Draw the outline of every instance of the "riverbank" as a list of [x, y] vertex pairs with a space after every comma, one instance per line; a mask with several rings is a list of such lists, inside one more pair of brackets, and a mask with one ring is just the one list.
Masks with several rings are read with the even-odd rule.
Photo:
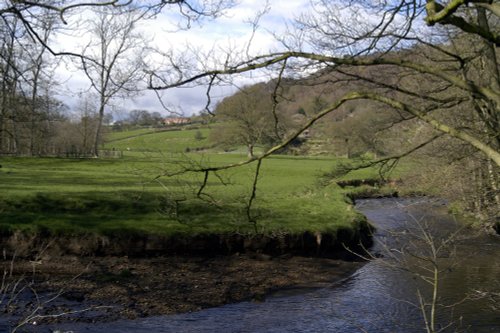
[[38, 260], [48, 257], [56, 257], [69, 255], [80, 256], [121, 256], [146, 257], [172, 255], [195, 255], [208, 256], [258, 253], [272, 256], [293, 255], [324, 257], [341, 257], [346, 255], [345, 247], [355, 250], [371, 246], [371, 238], [372, 228], [366, 219], [360, 215], [349, 226], [330, 231], [306, 231], [299, 233], [285, 232], [265, 234], [255, 233], [242, 234], [238, 233], [221, 233], [209, 232], [198, 234], [185, 234], [161, 235], [150, 233], [129, 233], [125, 232], [105, 235], [94, 233], [77, 234], [53, 233], [49, 231], [36, 231], [6, 230], [0, 231], [0, 243], [5, 255]]
[[0, 292], [7, 300], [3, 312], [15, 318], [24, 318], [31, 312], [36, 317], [28, 322], [46, 323], [63, 322], [103, 322], [194, 311], [241, 301], [263, 301], [268, 294], [285, 289], [308, 289], [322, 287], [346, 278], [362, 265], [353, 254], [345, 250], [344, 246], [360, 251], [360, 243], [367, 248], [371, 243], [371, 228], [365, 219], [360, 219], [356, 228], [338, 230], [337, 234], [314, 234], [265, 236], [217, 235], [166, 239], [151, 235], [129, 237], [93, 235], [82, 236], [36, 234], [23, 232], [3, 233], [0, 239], [5, 259], [0, 264], [0, 272], [4, 272], [5, 287]]
[[[364, 263], [322, 258], [314, 258], [287, 256], [273, 257], [261, 254], [243, 255], [236, 254], [231, 256], [199, 257], [174, 256], [149, 258], [109, 257], [86, 257], [68, 256], [49, 258], [35, 262], [24, 260], [14, 260], [12, 275], [14, 279], [24, 276], [27, 281], [34, 277], [35, 282], [31, 287], [46, 298], [61, 293], [54, 301], [44, 305], [39, 311], [39, 315], [51, 315], [91, 308], [90, 314], [67, 315], [59, 317], [37, 318], [38, 323], [83, 321], [96, 322], [196, 311], [205, 308], [243, 301], [263, 301], [268, 294], [274, 291], [293, 288], [313, 288], [328, 285], [347, 277]], [[14, 315], [22, 316], [38, 304], [31, 298], [28, 305], [17, 302], [20, 307], [11, 309]], [[12, 261], [2, 261], [0, 269], [9, 272]]]
[[[117, 333], [128, 332], [142, 332], [247, 331], [251, 332], [274, 331], [359, 332], [360, 326], [367, 331], [421, 332], [423, 323], [420, 311], [406, 302], [415, 298], [416, 277], [373, 261], [367, 263], [345, 262], [329, 259], [282, 256], [274, 257], [259, 254], [218, 256], [212, 258], [175, 256], [144, 259], [126, 257], [86, 258], [67, 256], [62, 259], [49, 257], [39, 262], [30, 263], [26, 261], [24, 271], [29, 277], [32, 264], [36, 264], [38, 281], [43, 282], [45, 276], [54, 282], [35, 285], [42, 297], [49, 286], [54, 290], [66, 289], [66, 296], [60, 295], [61, 303], [43, 307], [54, 312], [82, 308], [88, 306], [114, 306], [56, 319], [67, 323], [44, 326], [46, 319], [37, 322], [43, 327], [28, 327], [27, 332], [61, 331]], [[498, 328], [498, 312], [492, 311], [488, 298], [463, 300], [468, 291], [498, 291], [498, 239], [479, 233], [477, 239], [466, 229], [467, 238], [457, 242], [459, 262], [443, 256], [441, 264], [453, 263], [453, 269], [443, 272], [446, 276], [439, 288], [444, 300], [457, 305], [452, 308], [460, 317], [461, 328], [467, 327], [476, 332], [491, 332]], [[384, 240], [386, 234], [384, 230], [401, 230], [406, 228], [407, 223], [422, 218], [438, 227], [435, 231], [460, 225], [449, 215], [443, 201], [430, 198], [388, 199], [359, 200], [359, 208], [376, 224]], [[277, 297], [269, 297], [263, 302], [266, 294], [258, 292], [263, 285], [271, 293], [278, 289]], [[247, 302], [213, 308], [212, 304], [236, 303], [239, 297]], [[155, 314], [183, 313], [175, 316], [154, 316]], [[444, 324], [449, 324], [450, 316], [444, 315]], [[305, 293], [308, 288], [327, 286]], [[148, 317], [133, 321], [120, 319]], [[205, 307], [213, 309], [203, 311], [194, 311]], [[21, 266], [17, 262], [14, 266], [18, 270]], [[86, 271], [77, 273], [77, 267]]]
[[259, 174], [259, 181], [250, 207], [248, 202], [255, 174], [254, 165], [249, 165], [208, 175], [206, 179], [199, 173], [180, 172], [179, 176], [158, 178], [163, 169], [173, 168], [182, 170], [184, 163], [197, 161], [210, 166], [225, 165], [240, 161], [244, 157], [232, 154], [212, 154], [208, 155], [175, 156], [165, 161], [161, 155], [110, 159], [12, 158], [3, 158], [0, 182], [5, 190], [0, 195], [0, 241], [6, 253], [36, 260], [42, 251], [53, 256], [71, 255], [84, 256], [136, 256], [145, 257], [171, 255], [231, 255], [237, 253], [262, 253], [274, 256], [286, 254], [309, 256], [331, 256], [342, 250], [344, 245], [355, 246], [361, 242], [368, 246], [370, 242], [370, 228], [365, 218], [353, 209], [352, 203], [345, 195], [345, 191], [335, 184], [317, 185], [319, 172], [342, 161], [336, 158], [273, 156], [266, 160]]

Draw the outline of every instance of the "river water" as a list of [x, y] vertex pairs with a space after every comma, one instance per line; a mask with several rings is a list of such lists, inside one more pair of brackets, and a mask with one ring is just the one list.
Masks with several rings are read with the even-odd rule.
[[[44, 332], [54, 330], [78, 332], [132, 333], [139, 332], [351, 332], [426, 332], [421, 311], [418, 307], [417, 290], [427, 299], [430, 294], [430, 285], [422, 281], [414, 272], [426, 274], [416, 256], [428, 256], [426, 250], [410, 255], [399, 255], [401, 249], [411, 250], [411, 244], [416, 244], [416, 248], [428, 248], [427, 243], [418, 239], [417, 225], [425, 224], [434, 231], [432, 235], [435, 245], [439, 243], [460, 226], [447, 213], [442, 201], [428, 199], [390, 199], [359, 200], [356, 208], [363, 212], [377, 228], [376, 243], [372, 250], [373, 254], [381, 258], [369, 262], [344, 281], [333, 283], [329, 287], [292, 293], [282, 292], [274, 294], [261, 303], [245, 302], [208, 309], [197, 312], [167, 316], [152, 317], [138, 320], [95, 324], [68, 324], [37, 329]], [[443, 332], [500, 332], [500, 298], [495, 311], [488, 292], [500, 292], [500, 241], [497, 237], [483, 235], [477, 236], [468, 228], [456, 234], [454, 245], [439, 254], [439, 267], [445, 270], [439, 276], [439, 303], [447, 307], [438, 308], [437, 315], [438, 328], [448, 327]], [[390, 261], [385, 248], [398, 257], [398, 261]]]

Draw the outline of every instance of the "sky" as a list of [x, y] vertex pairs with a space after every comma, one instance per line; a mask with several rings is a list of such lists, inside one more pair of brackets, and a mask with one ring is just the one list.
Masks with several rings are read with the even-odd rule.
[[[250, 54], [254, 55], [267, 52], [278, 47], [278, 43], [272, 35], [283, 30], [289, 22], [306, 9], [309, 4], [309, 0], [274, 0], [269, 2], [268, 7], [259, 22], [259, 29], [253, 33], [251, 22], [262, 10], [266, 9], [266, 0], [239, 0], [236, 6], [225, 11], [223, 16], [212, 20], [205, 20], [193, 23], [190, 29], [178, 30], [175, 24], [180, 22], [176, 7], [167, 7], [154, 19], [142, 22], [138, 29], [149, 39], [151, 44], [160, 49], [167, 49], [171, 47], [182, 53], [183, 48], [188, 45], [199, 50], [200, 54], [218, 52], [212, 50], [244, 49], [251, 39]], [[61, 85], [59, 97], [72, 109], [76, 108], [82, 95], [89, 91], [90, 83], [81, 71], [77, 70], [71, 62], [65, 61], [60, 64], [56, 71], [57, 80]], [[188, 116], [204, 109], [206, 102], [205, 90], [202, 86], [192, 88], [180, 88], [161, 92], [164, 104], [168, 105], [170, 109]], [[135, 109], [145, 109], [151, 111], [156, 111], [167, 114], [154, 92], [147, 91], [132, 99], [114, 101], [111, 109], [114, 113], [115, 118], [123, 118], [128, 111]], [[85, 35], [70, 36], [59, 35], [56, 44], [60, 50], [73, 51], [79, 51], [88, 41]], [[237, 88], [227, 87], [216, 89], [212, 93], [212, 98], [216, 100], [233, 93]], [[249, 84], [259, 80], [259, 78], [247, 78], [238, 80], [238, 85]], [[163, 61], [158, 57], [156, 62], [159, 64]]]
[[[245, 54], [252, 56], [264, 54], [282, 49], [282, 45], [274, 36], [281, 36], [301, 14], [311, 13], [312, 3], [322, 1], [308, 0], [234, 0], [238, 4], [224, 11], [223, 15], [215, 19], [206, 19], [193, 23], [189, 29], [179, 29], [178, 24], [185, 26], [186, 20], [180, 16], [176, 6], [167, 6], [153, 19], [142, 21], [138, 25], [138, 31], [144, 35], [150, 46], [165, 53], [173, 52], [177, 64], [186, 65], [189, 59], [195, 58], [198, 65], [202, 64], [210, 69], [220, 69], [216, 62], [223, 62], [227, 54], [234, 56]], [[350, 43], [348, 37], [352, 34], [357, 36], [373, 28], [383, 18], [396, 28], [404, 29], [408, 21], [402, 10], [394, 17], [384, 15], [384, 8], [385, 2], [368, 2], [375, 7], [347, 4], [339, 0], [326, 1], [331, 8], [323, 12], [320, 6], [315, 7], [320, 29], [328, 30], [326, 34], [320, 33], [323, 39], [318, 43], [312, 43], [307, 50], [314, 50], [314, 45], [323, 45], [322, 52], [338, 56], [357, 52], [356, 47], [364, 47], [362, 42], [370, 44], [372, 40]], [[204, 109], [207, 101], [205, 87], [199, 86], [190, 88], [184, 87], [160, 92], [162, 105], [153, 91], [146, 91], [132, 99], [117, 100], [108, 108], [116, 119], [125, 117], [128, 110], [141, 109], [169, 114], [164, 108], [165, 104], [170, 111], [187, 116], [198, 113]], [[74, 64], [68, 61], [63, 61], [56, 70], [57, 80], [61, 83], [59, 97], [74, 110], [78, 106], [79, 96], [89, 91], [90, 83], [83, 73], [75, 68]], [[235, 84], [213, 89], [210, 94], [213, 103], [235, 92], [238, 86], [269, 80], [269, 76], [253, 75], [236, 78]], [[59, 34], [56, 43], [59, 51], [70, 51], [78, 53], [89, 41], [89, 34], [79, 33], [72, 36]], [[165, 63], [165, 57], [153, 55], [147, 58], [152, 65], [163, 71], [171, 70], [171, 66]], [[89, 19], [88, 12], [79, 18], [73, 18], [73, 23]], [[256, 17], [260, 17], [256, 31], [251, 23]], [[341, 41], [347, 38], [340, 48], [330, 42]], [[417, 24], [411, 28], [425, 29], [422, 19], [422, 28]], [[384, 48], [384, 43], [378, 42], [377, 46]], [[332, 39], [332, 33], [337, 35]]]

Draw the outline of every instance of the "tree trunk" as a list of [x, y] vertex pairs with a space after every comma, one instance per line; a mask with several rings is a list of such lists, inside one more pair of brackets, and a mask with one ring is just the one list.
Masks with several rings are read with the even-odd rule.
[[248, 145], [247, 143], [247, 154], [248, 158], [253, 158], [254, 156], [254, 145], [249, 143]]
[[98, 120], [96, 125], [96, 129], [94, 138], [93, 147], [93, 152], [92, 152], [94, 157], [98, 157], [99, 156], [98, 152], [99, 144], [101, 137], [101, 130], [104, 114], [104, 110], [105, 106], [102, 102], [99, 108]]

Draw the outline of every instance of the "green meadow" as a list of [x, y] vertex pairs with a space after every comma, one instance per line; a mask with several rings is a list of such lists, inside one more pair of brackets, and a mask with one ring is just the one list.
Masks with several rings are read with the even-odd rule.
[[[110, 133], [104, 148], [128, 151], [155, 152], [184, 153], [187, 150], [193, 150], [210, 147], [211, 143], [208, 140], [210, 129], [206, 128], [194, 129], [156, 130], [152, 129], [139, 129], [127, 131], [115, 132]], [[200, 133], [198, 137], [196, 132]]]
[[[8, 157], [0, 158], [0, 227], [5, 230], [46, 231], [52, 233], [97, 233], [102, 234], [119, 233], [192, 234], [215, 233], [298, 233], [306, 231], [334, 231], [340, 228], [354, 228], [363, 217], [353, 209], [343, 190], [334, 183], [321, 181], [321, 176], [343, 160], [331, 157], [304, 157], [277, 155], [264, 160], [259, 176], [254, 201], [249, 211], [248, 206], [255, 174], [256, 163], [209, 174], [206, 184], [202, 189], [204, 173], [178, 173], [186, 168], [201, 166], [219, 166], [246, 160], [245, 155], [215, 151], [192, 153], [182, 153], [206, 145], [206, 141], [195, 139], [195, 130], [152, 133], [118, 133], [107, 145], [119, 149], [127, 147], [122, 158], [85, 159]], [[376, 173], [373, 169], [360, 173], [359, 177], [373, 177]], [[204, 135], [209, 135], [205, 128]]]

